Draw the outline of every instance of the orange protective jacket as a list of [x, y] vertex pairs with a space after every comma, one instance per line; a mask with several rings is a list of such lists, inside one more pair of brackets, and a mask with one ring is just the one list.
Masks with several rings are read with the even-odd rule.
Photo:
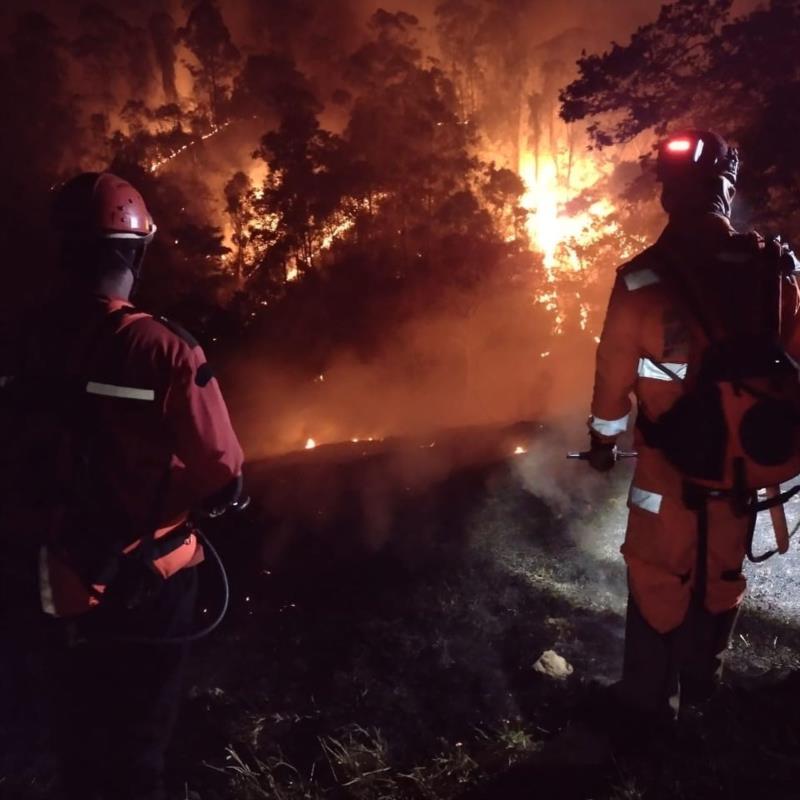
[[[669, 247], [672, 263], [680, 262], [680, 252], [696, 255], [706, 253], [722, 263], [742, 258], [743, 243], [752, 250], [754, 233], [748, 238], [735, 232], [726, 218], [709, 214], [688, 227], [668, 226], [655, 246], [648, 249], [618, 270], [597, 352], [595, 383], [589, 425], [594, 436], [611, 443], [630, 426], [634, 396], [641, 411], [654, 421], [674, 404], [681, 394], [681, 385], [654, 364], [658, 361], [681, 379], [687, 374], [690, 359], [700, 356], [693, 341], [691, 320], [662, 278], [666, 266], [658, 251]], [[630, 589], [646, 620], [658, 630], [664, 633], [680, 625], [688, 608], [695, 577], [697, 534], [697, 515], [683, 505], [683, 478], [658, 449], [648, 447], [637, 428], [634, 443], [639, 456], [628, 499], [630, 511], [626, 539], [621, 549], [628, 567]], [[735, 516], [728, 500], [712, 500], [709, 504], [709, 525], [706, 606], [713, 614], [729, 610], [740, 602], [746, 585], [741, 571], [750, 519]], [[798, 313], [798, 297], [795, 279], [788, 279], [783, 294], [785, 318], [792, 324]], [[799, 352], [791, 324], [786, 327], [790, 355]]]
[[[243, 456], [218, 385], [199, 345], [190, 335], [169, 321], [139, 312], [120, 299], [89, 295], [63, 304], [23, 339], [17, 363], [23, 375], [14, 375], [14, 365], [4, 364], [0, 379], [8, 389], [17, 379], [35, 387], [34, 392], [66, 391], [62, 403], [86, 404], [84, 415], [91, 442], [91, 456], [96, 484], [91, 492], [118, 550], [129, 553], [151, 537], [158, 539], [174, 531], [178, 534], [168, 553], [152, 560], [153, 568], [165, 578], [202, 560], [203, 550], [192, 530], [183, 526], [191, 509], [241, 475]], [[26, 523], [44, 540], [40, 555], [39, 573], [42, 608], [49, 614], [62, 617], [81, 613], [97, 603], [104, 586], [85, 587], [73, 556], [62, 540], [64, 508], [70, 501], [59, 499], [70, 479], [61, 465], [42, 465], [39, 474], [30, 474], [27, 479], [41, 484], [36, 488], [44, 501]], [[34, 462], [25, 471], [37, 469]]]

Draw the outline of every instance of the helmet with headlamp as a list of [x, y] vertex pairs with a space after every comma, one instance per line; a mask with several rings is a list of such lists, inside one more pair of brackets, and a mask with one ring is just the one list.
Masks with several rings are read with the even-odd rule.
[[738, 176], [739, 156], [737, 149], [729, 146], [725, 140], [713, 131], [691, 129], [670, 136], [659, 144], [656, 168], [656, 177], [663, 185], [662, 203], [669, 214], [684, 212], [697, 213], [706, 211], [729, 216]]

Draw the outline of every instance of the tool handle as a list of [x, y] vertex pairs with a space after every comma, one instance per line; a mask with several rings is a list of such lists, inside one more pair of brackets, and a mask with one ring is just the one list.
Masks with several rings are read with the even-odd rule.
[[[614, 452], [615, 460], [638, 458], [638, 452], [634, 451], [620, 451], [615, 448]], [[581, 452], [568, 452], [566, 457], [569, 459], [585, 461], [589, 459], [590, 451], [583, 451]]]

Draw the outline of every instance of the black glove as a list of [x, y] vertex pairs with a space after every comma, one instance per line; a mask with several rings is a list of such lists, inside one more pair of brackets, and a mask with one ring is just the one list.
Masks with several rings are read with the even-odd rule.
[[201, 509], [202, 514], [209, 517], [217, 517], [222, 515], [230, 508], [238, 506], [245, 506], [250, 499], [242, 498], [243, 478], [241, 474], [232, 479], [231, 481], [216, 492], [204, 500]]
[[138, 553], [134, 553], [120, 558], [118, 571], [103, 595], [103, 602], [130, 610], [145, 604], [159, 592], [163, 586], [164, 579], [148, 562], [141, 558]]
[[616, 460], [616, 448], [614, 442], [603, 442], [592, 435], [587, 461], [594, 470], [601, 472], [608, 472], [615, 466]]

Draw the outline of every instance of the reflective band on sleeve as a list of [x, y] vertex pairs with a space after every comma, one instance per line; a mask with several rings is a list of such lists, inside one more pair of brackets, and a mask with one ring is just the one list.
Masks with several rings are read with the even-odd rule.
[[659, 514], [663, 496], [660, 494], [644, 490], [634, 486], [631, 486], [629, 497], [630, 504], [637, 507], [654, 514]]
[[590, 425], [591, 429], [603, 436], [616, 436], [626, 431], [629, 420], [629, 414], [617, 420], [606, 420], [592, 416]]
[[629, 291], [634, 291], [660, 282], [660, 278], [654, 270], [648, 268], [644, 268], [629, 273], [624, 276], [624, 281]]
[[54, 601], [52, 587], [50, 580], [49, 561], [46, 546], [41, 546], [39, 554], [39, 578], [40, 600], [43, 612], [52, 616], [57, 616]]
[[152, 389], [146, 389], [131, 387], [114, 385], [89, 381], [86, 387], [87, 393], [109, 397], [148, 401], [154, 401], [156, 392]]
[[[643, 358], [639, 360], [638, 373], [639, 377], [665, 381], [675, 381], [673, 377], [663, 370], [652, 360], [648, 358]], [[664, 368], [675, 375], [678, 379], [683, 380], [686, 378], [687, 369], [688, 365], [686, 363], [672, 362], [661, 362]]]

